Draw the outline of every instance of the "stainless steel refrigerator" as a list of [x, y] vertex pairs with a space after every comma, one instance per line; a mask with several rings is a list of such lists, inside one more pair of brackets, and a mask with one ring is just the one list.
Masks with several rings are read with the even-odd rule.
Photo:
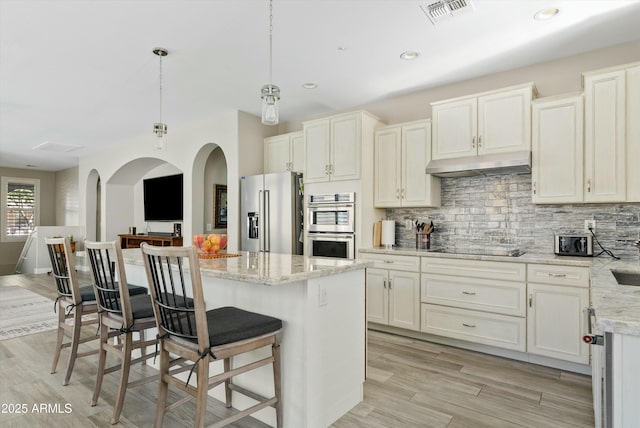
[[241, 250], [255, 252], [259, 251], [292, 254], [303, 254], [302, 229], [302, 199], [303, 195], [301, 191], [302, 175], [294, 172], [284, 172], [242, 177], [240, 186], [241, 196]]

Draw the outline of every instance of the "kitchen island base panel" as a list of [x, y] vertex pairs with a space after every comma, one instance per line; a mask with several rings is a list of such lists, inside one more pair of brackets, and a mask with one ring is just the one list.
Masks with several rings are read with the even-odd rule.
[[[272, 286], [206, 276], [202, 276], [204, 297], [208, 309], [229, 305], [279, 318], [283, 321], [283, 331], [281, 343], [283, 426], [294, 428], [325, 428], [362, 401], [365, 366], [365, 337], [366, 331], [364, 297], [365, 269], [360, 269], [302, 281]], [[258, 393], [268, 396], [273, 394], [272, 368], [266, 366], [236, 378], [235, 383], [241, 386], [249, 386]], [[147, 284], [143, 266], [126, 264], [127, 279], [132, 283]], [[274, 408], [265, 408], [252, 416], [272, 426], [276, 426]], [[242, 410], [257, 402], [234, 392], [233, 407]], [[254, 351], [244, 358], [258, 359], [269, 355], [269, 349]], [[224, 402], [224, 390], [220, 386], [209, 392], [211, 396]], [[222, 363], [212, 363], [211, 370], [222, 371]], [[237, 361], [240, 365], [243, 361], [238, 357]]]

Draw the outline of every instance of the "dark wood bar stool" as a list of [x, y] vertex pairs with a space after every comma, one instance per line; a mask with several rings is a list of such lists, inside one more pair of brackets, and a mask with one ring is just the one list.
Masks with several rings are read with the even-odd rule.
[[[44, 238], [50, 258], [58, 295], [55, 305], [58, 315], [57, 340], [51, 372], [55, 374], [62, 348], [70, 347], [70, 353], [63, 385], [68, 385], [76, 359], [97, 353], [97, 349], [84, 352], [78, 352], [78, 345], [98, 339], [98, 334], [81, 338], [81, 328], [88, 325], [95, 325], [98, 321], [98, 316], [83, 320], [83, 315], [97, 314], [98, 308], [92, 284], [79, 287], [76, 273], [74, 259], [69, 240], [62, 238]], [[69, 342], [64, 342], [65, 331], [70, 332], [71, 338]], [[73, 320], [73, 324], [68, 324], [66, 320]]]
[[[119, 422], [127, 389], [158, 379], [157, 375], [150, 376], [129, 383], [129, 375], [131, 366], [138, 363], [144, 364], [148, 358], [154, 357], [155, 353], [146, 354], [146, 347], [156, 345], [156, 339], [145, 340], [145, 330], [156, 327], [151, 298], [148, 294], [131, 295], [123, 264], [122, 251], [118, 242], [93, 242], [85, 241], [85, 249], [87, 253], [99, 312], [100, 325], [99, 358], [96, 383], [91, 401], [91, 407], [96, 405], [100, 394], [104, 375], [120, 369], [119, 385], [114, 407], [111, 423], [115, 424]], [[112, 367], [106, 368], [107, 353], [119, 358], [120, 363]], [[141, 357], [132, 359], [132, 355], [135, 350], [141, 350]], [[111, 342], [112, 337], [117, 337], [117, 344]], [[134, 339], [133, 332], [138, 333], [138, 340]]]
[[[232, 391], [248, 396], [259, 403], [215, 423], [212, 427], [223, 427], [266, 407], [275, 407], [278, 428], [282, 426], [281, 381], [279, 340], [282, 328], [282, 320], [233, 307], [220, 307], [206, 311], [198, 257], [196, 247], [156, 247], [143, 243], [141, 247], [153, 303], [160, 341], [160, 384], [155, 426], [161, 428], [165, 413], [192, 398], [196, 398], [195, 428], [203, 428], [209, 389], [224, 383], [227, 408], [232, 407]], [[233, 377], [269, 364], [273, 366], [274, 386], [274, 396], [268, 398], [239, 386], [232, 382]], [[196, 386], [175, 377], [169, 371], [169, 353], [194, 363], [191, 372], [196, 374]], [[232, 357], [267, 346], [271, 346], [271, 356], [233, 368]], [[169, 385], [190, 395], [167, 406]], [[208, 363], [222, 360], [224, 372], [210, 376]], [[191, 304], [187, 296], [193, 296]]]

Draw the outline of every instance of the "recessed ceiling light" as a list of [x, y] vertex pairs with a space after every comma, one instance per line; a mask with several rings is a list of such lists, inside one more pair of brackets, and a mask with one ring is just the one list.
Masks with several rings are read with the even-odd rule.
[[316, 84], [312, 82], [308, 82], [303, 84], [302, 87], [306, 89], [313, 89], [317, 88], [317, 84]]
[[539, 21], [543, 21], [548, 20], [554, 17], [559, 13], [559, 9], [557, 8], [547, 8], [539, 10], [534, 16], [534, 19]]
[[348, 48], [344, 46], [338, 46], [337, 49], [339, 51], [346, 51]]
[[38, 165], [31, 164], [27, 164], [26, 167], [32, 168], [36, 168], [37, 166]]
[[420, 53], [415, 51], [404, 51], [400, 56], [401, 59], [404, 60], [408, 61], [417, 59], [420, 55]]

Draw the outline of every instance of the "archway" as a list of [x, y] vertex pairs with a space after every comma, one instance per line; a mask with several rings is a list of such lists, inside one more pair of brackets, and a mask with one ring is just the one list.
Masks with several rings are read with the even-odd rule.
[[86, 193], [85, 197], [86, 205], [86, 224], [85, 237], [89, 240], [99, 241], [101, 237], [101, 183], [100, 176], [96, 169], [90, 171], [87, 180]]

